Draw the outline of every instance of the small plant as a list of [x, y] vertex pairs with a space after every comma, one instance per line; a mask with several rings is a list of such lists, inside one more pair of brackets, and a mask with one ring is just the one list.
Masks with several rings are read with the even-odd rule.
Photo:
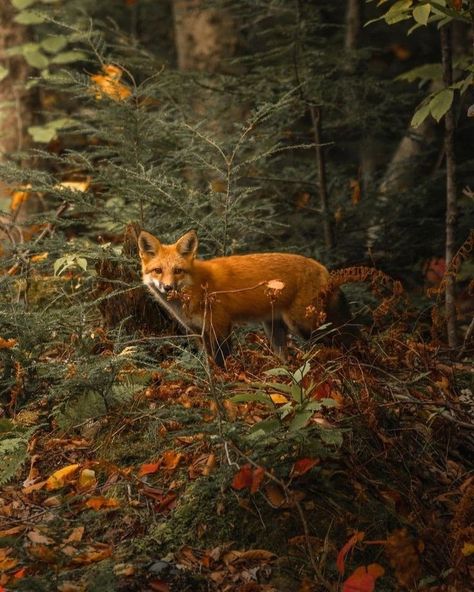
[[259, 382], [251, 383], [252, 391], [235, 395], [231, 399], [231, 403], [257, 402], [266, 405], [272, 410], [270, 417], [254, 425], [250, 430], [249, 437], [253, 439], [259, 439], [266, 436], [274, 436], [276, 432], [282, 429], [286, 431], [288, 436], [295, 435], [303, 430], [308, 430], [316, 425], [321, 439], [326, 444], [342, 445], [342, 430], [324, 427], [310, 421], [314, 414], [328, 408], [333, 408], [337, 406], [337, 402], [333, 398], [327, 397], [316, 399], [312, 396], [319, 384], [315, 379], [308, 379], [311, 366], [309, 361], [305, 361], [296, 371], [292, 372], [284, 367], [278, 367], [264, 372], [270, 377], [283, 377], [288, 378], [290, 382]]

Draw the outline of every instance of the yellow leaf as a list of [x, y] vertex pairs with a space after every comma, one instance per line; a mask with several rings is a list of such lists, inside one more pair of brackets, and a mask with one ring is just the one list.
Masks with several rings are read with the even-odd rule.
[[114, 100], [119, 101], [127, 99], [131, 94], [130, 88], [121, 83], [120, 80], [122, 76], [122, 70], [116, 66], [110, 65], [104, 65], [102, 69], [105, 74], [97, 74], [90, 77], [95, 87], [95, 99], [100, 100], [105, 96], [107, 96]]
[[79, 468], [80, 464], [73, 464], [65, 467], [55, 472], [47, 479], [46, 484], [46, 490], [53, 490], [58, 489], [64, 486], [67, 480], [75, 474]]
[[288, 402], [288, 400], [284, 395], [277, 393], [272, 393], [271, 392], [270, 397], [273, 403], [278, 404], [284, 404]]
[[87, 191], [90, 185], [90, 178], [83, 181], [64, 181], [55, 186], [55, 187], [59, 188], [63, 188], [70, 189], [74, 191], [85, 192]]
[[463, 556], [467, 557], [473, 554], [474, 552], [474, 543], [466, 542], [465, 542], [461, 552]]
[[30, 259], [32, 263], [37, 263], [42, 261], [48, 258], [48, 253], [46, 252], [32, 256], [31, 259]]
[[77, 483], [78, 489], [83, 490], [89, 489], [94, 487], [98, 484], [95, 475], [95, 471], [90, 469], [83, 469], [81, 472]]

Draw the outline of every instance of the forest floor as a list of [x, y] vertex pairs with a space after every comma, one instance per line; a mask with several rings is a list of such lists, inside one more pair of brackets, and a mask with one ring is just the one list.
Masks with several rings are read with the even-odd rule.
[[352, 592], [411, 590], [462, 592], [472, 590], [474, 543], [474, 480], [472, 461], [474, 449], [472, 371], [466, 357], [453, 362], [438, 348], [393, 330], [368, 337], [351, 355], [322, 345], [305, 354], [293, 347], [291, 362], [285, 370], [267, 353], [262, 336], [250, 333], [225, 372], [203, 364], [198, 369], [171, 357], [151, 374], [130, 362], [117, 379], [132, 393], [121, 405], [107, 405], [101, 414], [66, 429], [46, 399], [36, 400], [16, 414], [13, 424], [24, 429], [39, 425], [28, 441], [27, 462], [0, 492], [0, 590], [80, 592], [144, 591], [309, 592], [322, 590]]

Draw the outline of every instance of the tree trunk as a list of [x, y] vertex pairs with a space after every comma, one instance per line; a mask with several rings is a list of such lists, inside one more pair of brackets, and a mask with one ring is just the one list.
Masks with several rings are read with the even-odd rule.
[[[455, 125], [453, 104], [444, 116], [445, 129], [444, 142], [446, 165], [446, 235], [445, 256], [448, 273], [446, 276], [445, 309], [447, 328], [448, 343], [451, 348], [456, 348], [458, 344], [454, 288], [454, 278], [449, 272], [449, 267], [455, 253], [455, 234], [457, 211], [455, 168], [454, 135]], [[444, 86], [449, 87], [453, 82], [451, 36], [451, 28], [449, 24], [441, 28], [440, 32], [441, 38], [441, 46]]]
[[14, 22], [13, 18], [16, 12], [10, 2], [3, 0], [0, 4], [0, 64], [9, 71], [0, 84], [0, 125], [2, 132], [0, 136], [0, 160], [4, 160], [12, 153], [26, 148], [29, 143], [29, 137], [26, 132], [27, 127], [32, 124], [31, 92], [25, 89], [30, 70], [28, 65], [22, 56], [6, 57], [6, 49], [27, 42], [27, 28]]
[[346, 50], [353, 50], [357, 48], [361, 31], [361, 0], [348, 0], [346, 10], [346, 19], [345, 46]]
[[334, 247], [334, 238], [328, 201], [326, 173], [324, 150], [321, 139], [321, 111], [319, 107], [311, 107], [310, 109], [316, 146], [316, 155], [319, 180], [319, 189], [322, 221], [326, 248], [329, 250]]

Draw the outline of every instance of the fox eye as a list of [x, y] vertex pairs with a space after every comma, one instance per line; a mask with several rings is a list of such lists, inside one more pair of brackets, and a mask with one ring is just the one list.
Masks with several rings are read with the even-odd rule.
[[155, 268], [151, 271], [157, 274], [161, 274], [162, 272], [162, 268], [158, 267], [156, 268]]
[[181, 268], [176, 268], [172, 271], [174, 271], [174, 274], [179, 274], [183, 273], [184, 270]]

